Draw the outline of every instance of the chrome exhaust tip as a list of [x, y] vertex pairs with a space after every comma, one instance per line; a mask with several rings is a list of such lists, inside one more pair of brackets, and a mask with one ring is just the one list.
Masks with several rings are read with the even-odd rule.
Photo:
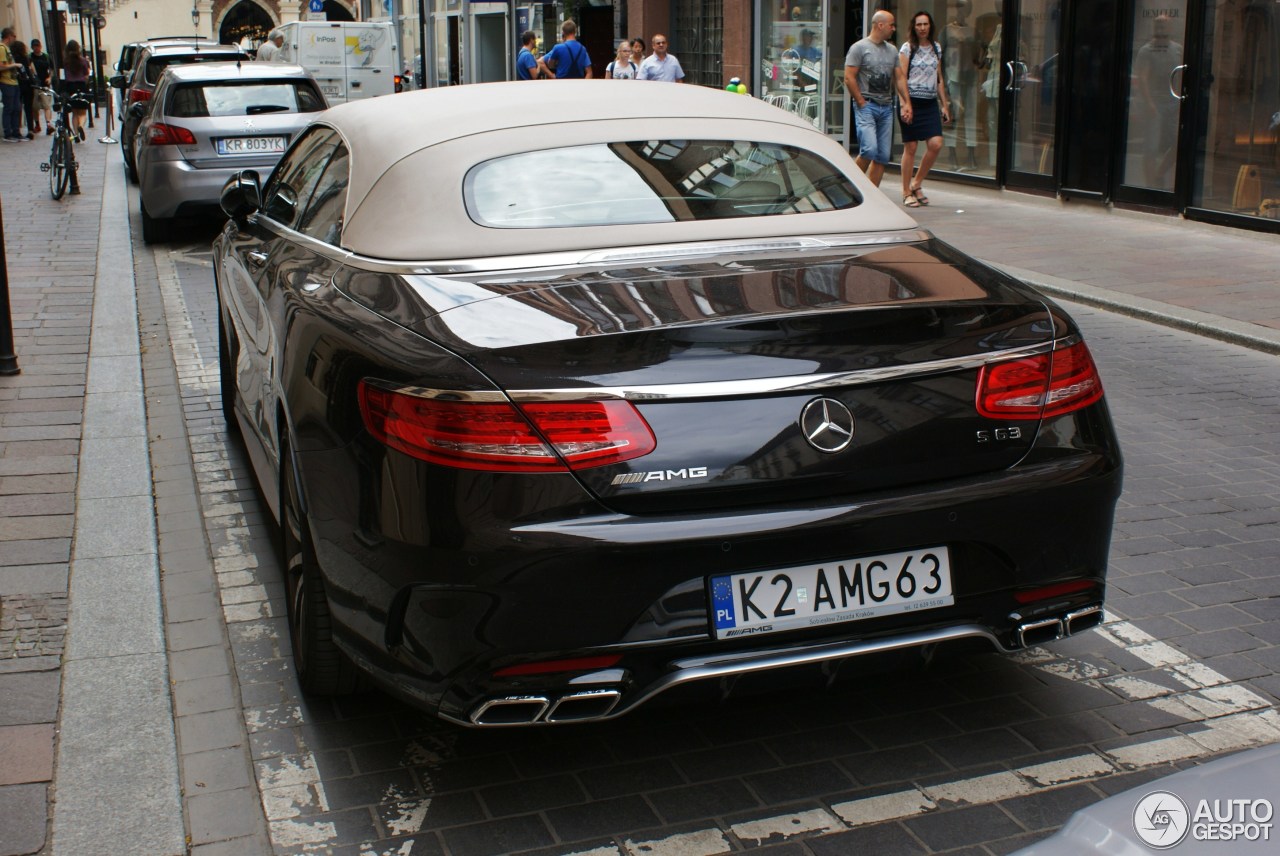
[[602, 689], [574, 693], [563, 697], [555, 701], [545, 716], [545, 721], [549, 723], [580, 722], [603, 718], [608, 716], [622, 698], [621, 692], [615, 689]]
[[1057, 640], [1064, 636], [1062, 620], [1056, 617], [1021, 623], [1016, 627], [1016, 635], [1019, 645], [1024, 648]]
[[541, 696], [510, 696], [486, 701], [474, 710], [470, 718], [473, 724], [482, 726], [527, 725], [538, 721], [549, 708], [550, 702], [548, 698]]
[[1099, 626], [1103, 618], [1103, 607], [1099, 604], [1095, 604], [1069, 613], [1063, 619], [1065, 635], [1072, 635]]

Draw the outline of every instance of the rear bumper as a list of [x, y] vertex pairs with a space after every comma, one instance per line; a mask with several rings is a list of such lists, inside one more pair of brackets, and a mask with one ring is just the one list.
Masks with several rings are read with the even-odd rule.
[[138, 167], [141, 198], [149, 216], [164, 219], [203, 210], [212, 210], [218, 207], [222, 189], [231, 176], [244, 169], [258, 169], [267, 174], [276, 161], [263, 165], [255, 159], [251, 161], [234, 161], [214, 167], [197, 167], [184, 160], [169, 160], [144, 156], [139, 158]]
[[[357, 457], [350, 449], [302, 454], [312, 530], [327, 584], [338, 643], [382, 685], [412, 703], [467, 725], [596, 720], [621, 715], [663, 692], [690, 682], [970, 638], [984, 639], [999, 650], [1013, 650], [1093, 626], [1093, 618], [1067, 616], [1089, 610], [1100, 619], [1113, 512], [1121, 487], [1120, 459], [1103, 453], [1077, 454], [992, 474], [843, 504], [644, 517], [603, 512], [545, 522], [498, 521], [486, 507], [473, 514], [424, 488], [423, 504], [401, 500], [395, 509], [375, 507], [387, 484], [340, 493], [319, 485], [350, 483]], [[705, 580], [711, 575], [861, 556], [932, 544], [950, 547], [956, 603], [945, 608], [732, 640], [712, 639]], [[617, 665], [590, 673], [495, 677], [506, 666], [603, 654], [619, 654]], [[1067, 580], [1088, 580], [1088, 589], [1030, 604], [1018, 602], [1014, 593]], [[459, 510], [449, 517], [431, 517], [435, 503]], [[421, 521], [405, 513], [417, 507]]]

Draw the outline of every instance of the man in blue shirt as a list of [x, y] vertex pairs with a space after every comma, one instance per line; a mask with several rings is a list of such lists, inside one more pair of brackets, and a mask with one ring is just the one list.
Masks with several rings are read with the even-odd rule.
[[651, 41], [654, 52], [641, 63], [638, 79], [672, 82], [678, 83], [683, 82], [685, 75], [678, 59], [667, 51], [667, 37], [662, 34], [654, 34]]
[[561, 26], [563, 40], [542, 58], [538, 60], [539, 67], [547, 77], [553, 76], [557, 79], [583, 78], [588, 79], [594, 78], [590, 59], [586, 50], [576, 39], [576, 23], [571, 19], [566, 19]]
[[517, 58], [517, 79], [522, 80], [538, 79], [542, 76], [536, 59], [533, 53], [533, 49], [536, 44], [536, 32], [527, 29], [522, 35], [522, 47]]

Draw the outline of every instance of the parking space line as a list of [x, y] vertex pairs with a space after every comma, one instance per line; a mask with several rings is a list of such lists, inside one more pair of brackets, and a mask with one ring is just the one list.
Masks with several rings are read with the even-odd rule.
[[767, 842], [775, 836], [783, 838], [802, 833], [820, 833], [833, 831], [842, 828], [840, 820], [827, 811], [820, 809], [813, 810], [732, 825], [731, 830], [740, 840], [754, 842], [758, 845]]
[[[627, 853], [647, 856], [714, 856], [732, 851], [733, 847], [721, 830], [713, 828], [687, 833], [681, 833], [650, 841], [637, 842], [629, 839], [623, 844]], [[616, 852], [606, 848], [600, 848], [592, 853], [602, 853]]]

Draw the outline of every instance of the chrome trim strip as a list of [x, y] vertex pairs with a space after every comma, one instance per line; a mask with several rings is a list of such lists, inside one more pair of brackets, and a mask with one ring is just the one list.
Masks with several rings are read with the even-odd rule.
[[340, 263], [348, 263], [353, 254], [349, 251], [296, 231], [272, 219], [259, 211], [254, 217], [254, 222], [268, 231], [301, 245], [309, 251]]
[[988, 364], [1038, 355], [1075, 344], [1080, 338], [1074, 335], [1060, 340], [1000, 351], [899, 366], [834, 373], [727, 381], [694, 382], [678, 384], [625, 387], [599, 387], [509, 390], [510, 399], [517, 402], [623, 399], [630, 401], [643, 401], [685, 399], [710, 399], [798, 392], [810, 392], [887, 382], [909, 377], [921, 377], [961, 370], [976, 369]]
[[[660, 262], [680, 262], [701, 257], [763, 252], [796, 252], [850, 249], [922, 242], [933, 236], [923, 228], [876, 233], [849, 233], [826, 236], [803, 236], [692, 242], [685, 244], [666, 244], [588, 251], [580, 250], [460, 259], [405, 261], [377, 259], [342, 250], [346, 264], [366, 271], [402, 275], [447, 274], [465, 274], [537, 268], [554, 268], [579, 266], [654, 265]], [[299, 234], [279, 226], [291, 236]]]
[[955, 371], [978, 368], [991, 363], [1030, 357], [1077, 344], [1082, 339], [1077, 334], [1060, 339], [1013, 349], [899, 366], [834, 373], [727, 381], [717, 381], [625, 387], [594, 387], [509, 390], [505, 393], [492, 390], [449, 390], [397, 384], [368, 377], [366, 382], [383, 389], [426, 399], [471, 402], [530, 402], [620, 400], [636, 401], [710, 399], [798, 392], [816, 392], [829, 389], [862, 386], [913, 377], [922, 377]]
[[999, 651], [1008, 653], [1014, 650], [1004, 646], [993, 632], [981, 625], [966, 624], [923, 631], [880, 639], [836, 643], [801, 649], [787, 649], [730, 653], [678, 660], [671, 664], [672, 672], [615, 708], [610, 716], [617, 717], [639, 706], [660, 693], [677, 686], [695, 681], [733, 676], [780, 668], [814, 664], [868, 654], [886, 652], [970, 638], [985, 638]]
[[509, 403], [510, 401], [506, 394], [496, 390], [450, 390], [399, 384], [377, 378], [367, 377], [363, 381], [371, 386], [387, 391], [412, 396], [423, 399], [473, 403]]

